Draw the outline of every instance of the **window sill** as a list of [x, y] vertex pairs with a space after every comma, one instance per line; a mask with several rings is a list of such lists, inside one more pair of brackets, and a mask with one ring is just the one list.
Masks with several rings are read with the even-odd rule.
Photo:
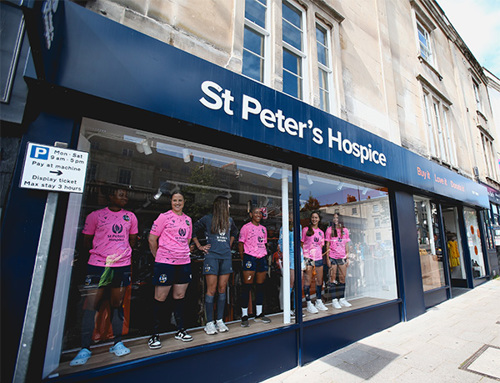
[[439, 81], [442, 81], [443, 78], [441, 74], [435, 69], [433, 65], [426, 60], [423, 56], [419, 55], [418, 58], [421, 63], [425, 65], [438, 77]]

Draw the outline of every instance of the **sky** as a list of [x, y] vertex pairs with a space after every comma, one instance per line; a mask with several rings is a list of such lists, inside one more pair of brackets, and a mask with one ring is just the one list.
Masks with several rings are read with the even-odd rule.
[[500, 79], [500, 0], [437, 0], [437, 1], [454, 27], [480, 64], [491, 72]]

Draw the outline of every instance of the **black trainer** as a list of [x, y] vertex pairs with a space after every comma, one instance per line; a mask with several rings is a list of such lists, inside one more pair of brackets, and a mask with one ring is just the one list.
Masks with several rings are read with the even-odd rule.
[[175, 339], [180, 340], [184, 342], [188, 342], [193, 340], [193, 337], [187, 333], [184, 329], [182, 329], [177, 332], [175, 336]]
[[157, 334], [155, 334], [151, 336], [148, 341], [148, 345], [150, 349], [158, 349], [162, 347], [159, 335]]
[[248, 316], [243, 316], [241, 319], [241, 327], [249, 327], [249, 325]]

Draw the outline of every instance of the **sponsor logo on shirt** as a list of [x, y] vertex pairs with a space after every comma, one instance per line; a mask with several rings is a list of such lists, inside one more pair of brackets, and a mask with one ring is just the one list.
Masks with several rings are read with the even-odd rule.
[[182, 228], [181, 227], [178, 231], [179, 235], [182, 237], [184, 237], [186, 234], [186, 229]]
[[113, 233], [118, 234], [122, 232], [123, 228], [123, 226], [119, 224], [114, 224], [112, 227], [112, 229]]

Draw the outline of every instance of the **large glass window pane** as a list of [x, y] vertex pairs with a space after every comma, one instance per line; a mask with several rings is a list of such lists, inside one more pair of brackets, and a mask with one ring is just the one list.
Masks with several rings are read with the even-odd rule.
[[256, 54], [257, 55], [262, 56], [263, 54], [263, 36], [253, 31], [248, 28], [245, 28], [244, 41], [244, 48]]
[[302, 50], [302, 32], [301, 17], [301, 13], [290, 5], [284, 2], [282, 7], [283, 13], [283, 22], [282, 26], [283, 32], [283, 41], [284, 41], [299, 50]]
[[[303, 272], [304, 287], [303, 294], [303, 304], [307, 314], [304, 320], [311, 320], [319, 317], [343, 312], [375, 304], [397, 298], [397, 291], [391, 218], [388, 192], [386, 188], [338, 177], [301, 169], [300, 174], [300, 222], [303, 229], [301, 238], [305, 266]], [[322, 307], [322, 302], [327, 310]]]
[[[64, 248], [61, 258], [69, 269], [61, 273], [61, 296], [54, 305], [47, 356], [46, 373], [68, 374], [82, 369], [99, 367], [124, 361], [108, 351], [120, 331], [123, 345], [131, 351], [126, 360], [217, 342], [282, 326], [291, 322], [293, 278], [293, 249], [288, 232], [291, 207], [291, 170], [286, 165], [177, 140], [144, 131], [92, 120], [84, 119], [80, 140], [90, 153], [92, 177], [87, 178], [85, 194], [74, 204], [70, 203], [64, 237]], [[69, 365], [83, 345], [92, 351], [91, 362], [79, 367]], [[259, 253], [242, 262], [241, 252], [252, 252], [252, 228], [257, 228]], [[262, 284], [245, 286], [246, 276], [254, 265]], [[182, 307], [172, 295], [181, 284], [186, 288]], [[242, 330], [241, 324], [244, 314], [250, 317], [252, 325]], [[195, 341], [185, 343], [186, 338], [178, 333], [182, 326]], [[176, 278], [164, 302], [164, 289], [172, 278]], [[162, 348], [154, 337], [148, 347], [148, 341], [153, 333], [158, 334]], [[219, 332], [216, 336], [209, 336], [214, 326]], [[221, 293], [216, 286], [221, 283], [226, 285]], [[134, 155], [123, 157], [124, 149]], [[244, 312], [241, 302], [248, 302]], [[264, 315], [259, 322], [253, 318]]]
[[417, 227], [417, 234], [419, 247], [420, 261], [422, 274], [423, 288], [426, 291], [441, 287], [445, 285], [443, 251], [442, 236], [439, 223], [437, 206], [429, 200], [421, 197], [414, 197], [415, 205], [415, 216]]
[[259, 57], [255, 55], [248, 51], [243, 51], [243, 64], [242, 73], [245, 75], [258, 81], [262, 81], [263, 77], [263, 60]]
[[242, 73], [258, 81], [263, 81], [264, 71], [264, 37], [260, 34], [246, 27], [244, 33], [244, 40], [243, 63]]
[[483, 252], [481, 242], [481, 238], [477, 216], [477, 212], [473, 209], [465, 207], [464, 210], [464, 214], [467, 238], [467, 241], [471, 258], [472, 267], [473, 273], [474, 278], [484, 277], [486, 274]]
[[286, 93], [298, 98], [302, 98], [302, 70], [301, 65], [302, 61], [301, 58], [292, 53], [285, 49], [283, 49], [283, 91]]
[[245, 0], [245, 18], [253, 22], [263, 28], [265, 28], [266, 10], [266, 0]]

